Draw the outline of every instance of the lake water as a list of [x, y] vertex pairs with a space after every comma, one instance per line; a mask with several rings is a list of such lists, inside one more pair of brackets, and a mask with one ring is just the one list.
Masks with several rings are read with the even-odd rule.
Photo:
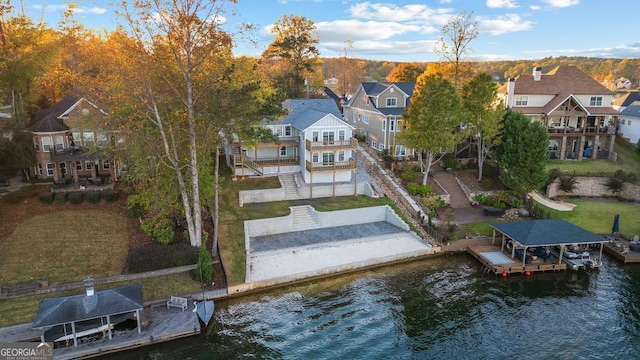
[[456, 255], [403, 264], [298, 286], [293, 286], [246, 297], [217, 302], [214, 320], [205, 334], [114, 355], [111, 359], [202, 359], [225, 358], [326, 359], [515, 359], [606, 359], [640, 359], [640, 266], [624, 265], [607, 256], [603, 267], [591, 274], [573, 272], [538, 274], [526, 277], [520, 275], [503, 278], [483, 274], [479, 264], [468, 255]]

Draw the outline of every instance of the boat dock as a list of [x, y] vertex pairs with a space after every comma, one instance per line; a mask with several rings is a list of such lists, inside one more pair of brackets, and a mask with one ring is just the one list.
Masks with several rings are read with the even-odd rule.
[[73, 359], [93, 357], [105, 354], [134, 348], [198, 334], [201, 332], [201, 326], [196, 313], [192, 311], [192, 305], [185, 311], [175, 307], [167, 309], [165, 305], [150, 307], [145, 307], [142, 312], [142, 330], [139, 334], [136, 329], [121, 331], [114, 331], [112, 339], [106, 338], [80, 342], [76, 348], [72, 345], [54, 349], [54, 356], [56, 360], [67, 359]]
[[557, 262], [557, 257], [552, 258], [556, 261], [546, 262], [540, 258], [523, 266], [521, 260], [517, 259], [512, 259], [509, 253], [501, 251], [501, 247], [497, 245], [470, 245], [467, 249], [470, 254], [482, 263], [487, 272], [490, 272], [496, 275], [508, 274], [518, 274], [544, 272], [555, 271], [565, 271], [567, 268], [567, 264]]
[[631, 241], [624, 238], [611, 238], [610, 241], [604, 244], [604, 251], [616, 258], [624, 263], [640, 263], [640, 251], [636, 251], [630, 248]]

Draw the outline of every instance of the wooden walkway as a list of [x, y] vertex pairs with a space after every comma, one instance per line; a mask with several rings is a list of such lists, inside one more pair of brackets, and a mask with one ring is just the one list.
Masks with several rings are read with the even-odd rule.
[[198, 334], [202, 330], [196, 313], [192, 312], [193, 306], [190, 300], [188, 309], [184, 311], [177, 308], [167, 308], [163, 306], [144, 308], [142, 315], [143, 328], [140, 334], [137, 329], [114, 332], [112, 340], [105, 338], [98, 340], [79, 343], [78, 347], [70, 346], [54, 349], [54, 356], [56, 360], [86, 358], [143, 346]]
[[630, 241], [626, 239], [622, 238], [618, 238], [615, 242], [610, 242], [604, 243], [604, 251], [608, 253], [624, 263], [640, 263], [640, 252], [630, 250], [629, 247]]
[[493, 264], [490, 260], [481, 253], [492, 252], [500, 252], [511, 259], [511, 253], [501, 252], [500, 246], [496, 245], [470, 245], [468, 248], [468, 252], [479, 261], [482, 263], [484, 268], [489, 272], [499, 275], [504, 273], [509, 274], [520, 274], [528, 272], [532, 273], [554, 271], [563, 271], [567, 269], [567, 265], [564, 263], [557, 263], [557, 257], [554, 262], [546, 262], [539, 260], [522, 266], [522, 259], [513, 259], [514, 262], [509, 264]]

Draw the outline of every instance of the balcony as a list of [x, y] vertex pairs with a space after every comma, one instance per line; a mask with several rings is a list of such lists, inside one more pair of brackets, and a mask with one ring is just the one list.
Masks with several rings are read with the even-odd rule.
[[573, 135], [577, 136], [586, 135], [598, 134], [615, 135], [615, 128], [611, 126], [612, 127], [602, 126], [589, 126], [581, 127], [565, 126], [567, 127], [559, 126], [549, 126], [548, 131], [550, 135], [558, 134], [559, 135]]
[[352, 138], [344, 140], [324, 141], [312, 141], [306, 140], [306, 149], [311, 151], [312, 150], [335, 149], [353, 149], [357, 148], [358, 143], [357, 139]]
[[310, 172], [319, 171], [344, 170], [351, 170], [356, 169], [356, 160], [347, 160], [345, 161], [330, 162], [322, 163], [324, 162], [314, 163], [306, 161], [306, 170]]

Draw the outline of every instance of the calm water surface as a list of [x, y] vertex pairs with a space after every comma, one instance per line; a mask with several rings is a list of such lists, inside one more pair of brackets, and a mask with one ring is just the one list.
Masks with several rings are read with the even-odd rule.
[[352, 275], [216, 303], [214, 319], [206, 334], [115, 355], [111, 359], [210, 359], [217, 358], [334, 359], [582, 359], [640, 359], [640, 266], [624, 266], [611, 258], [606, 258], [603, 268], [590, 275], [574, 272], [537, 274], [530, 277], [514, 276], [505, 279], [483, 274], [478, 263], [468, 255], [433, 259], [360, 273]]

